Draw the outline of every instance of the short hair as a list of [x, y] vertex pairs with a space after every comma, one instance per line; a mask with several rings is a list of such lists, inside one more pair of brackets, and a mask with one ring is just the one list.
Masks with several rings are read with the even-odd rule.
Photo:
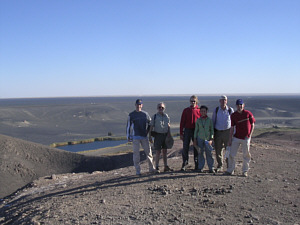
[[202, 109], [206, 109], [206, 111], [208, 111], [208, 107], [204, 105], [201, 105], [200, 110]]
[[196, 101], [197, 104], [198, 102], [198, 97], [196, 95], [192, 95], [190, 98], [190, 100], [193, 99], [197, 100]]
[[157, 109], [160, 105], [164, 105], [164, 108], [166, 108], [166, 106], [164, 102], [159, 102], [157, 105]]

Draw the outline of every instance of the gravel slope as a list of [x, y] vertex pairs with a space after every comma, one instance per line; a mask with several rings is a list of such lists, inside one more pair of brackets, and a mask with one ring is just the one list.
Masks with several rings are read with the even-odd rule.
[[0, 224], [7, 224], [300, 224], [300, 218], [299, 208], [300, 204], [299, 195], [300, 191], [299, 170], [300, 153], [299, 148], [299, 133], [278, 133], [274, 132], [252, 139], [252, 160], [250, 164], [251, 169], [247, 178], [241, 176], [242, 156], [238, 154], [238, 164], [235, 176], [224, 176], [220, 173], [214, 175], [207, 173], [198, 173], [191, 170], [180, 172], [181, 160], [180, 153], [182, 144], [178, 139], [169, 154], [169, 165], [174, 168], [174, 172], [155, 174], [147, 174], [147, 164], [143, 162], [142, 167], [143, 176], [135, 176], [133, 165], [105, 172], [97, 171], [90, 173], [66, 173], [42, 177], [34, 181], [29, 185], [1, 201], [0, 206]]

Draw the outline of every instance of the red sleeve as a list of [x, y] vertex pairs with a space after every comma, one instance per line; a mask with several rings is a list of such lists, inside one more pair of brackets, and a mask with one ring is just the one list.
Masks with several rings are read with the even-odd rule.
[[185, 126], [186, 122], [186, 109], [184, 109], [181, 116], [180, 127], [180, 135], [183, 135], [183, 130]]
[[235, 123], [234, 119], [235, 113], [233, 113], [230, 115], [231, 121], [231, 126], [235, 126]]
[[249, 120], [251, 125], [252, 124], [256, 122], [256, 121], [252, 113], [249, 111], [249, 116], [250, 114]]

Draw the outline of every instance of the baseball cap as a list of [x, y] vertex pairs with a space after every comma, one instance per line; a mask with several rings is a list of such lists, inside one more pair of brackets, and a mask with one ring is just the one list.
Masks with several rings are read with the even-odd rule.
[[221, 98], [219, 99], [224, 100], [222, 99], [227, 100], [227, 96], [225, 95], [223, 95], [219, 97]]
[[236, 101], [236, 105], [240, 105], [244, 104], [243, 100], [241, 99], [237, 99]]
[[143, 104], [142, 99], [137, 99], [136, 102], [137, 105], [139, 105]]

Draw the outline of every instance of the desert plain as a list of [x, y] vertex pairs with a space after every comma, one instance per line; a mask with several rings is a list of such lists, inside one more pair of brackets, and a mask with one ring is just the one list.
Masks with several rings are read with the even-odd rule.
[[[179, 139], [175, 139], [175, 143], [172, 149], [168, 151], [169, 166], [173, 168], [173, 172], [154, 174], [147, 173], [147, 164], [142, 161], [142, 176], [136, 176], [132, 163], [131, 145], [113, 147], [113, 153], [109, 153], [109, 149], [84, 152], [77, 154], [49, 147], [50, 143], [104, 136], [109, 132], [116, 136], [124, 136], [128, 113], [134, 110], [134, 102], [137, 97], [88, 98], [44, 99], [0, 100], [0, 199], [0, 224], [7, 224], [296, 224], [300, 224], [299, 201], [300, 187], [299, 165], [300, 155], [300, 98], [296, 95], [291, 96], [229, 96], [229, 105], [234, 108], [235, 98], [243, 97], [247, 109], [253, 113], [257, 121], [251, 148], [252, 159], [250, 166], [249, 177], [241, 177], [242, 155], [237, 155], [238, 165], [234, 176], [224, 176], [220, 173], [212, 174], [194, 172], [192, 163], [186, 172], [180, 172], [182, 143]], [[172, 132], [178, 132], [181, 111], [189, 105], [189, 96], [179, 96], [143, 97], [144, 108], [151, 115], [155, 114], [157, 102], [164, 101], [167, 106], [167, 112], [171, 119]], [[218, 106], [218, 96], [199, 96], [200, 104], [207, 105], [211, 113], [214, 107]], [[142, 159], [146, 158], [141, 151]]]
[[[0, 134], [6, 135], [41, 144], [48, 145], [57, 142], [72, 141], [104, 136], [110, 133], [116, 136], [124, 136], [128, 114], [135, 109], [134, 103], [137, 98], [142, 98], [144, 103], [143, 109], [148, 112], [150, 116], [157, 112], [156, 108], [158, 103], [162, 101], [166, 104], [166, 112], [169, 116], [171, 121], [171, 128], [174, 133], [179, 132], [179, 124], [182, 111], [184, 108], [189, 106], [189, 96], [137, 96], [133, 97], [100, 97], [56, 98], [22, 99], [0, 99]], [[257, 120], [256, 127], [261, 128], [276, 126], [283, 127], [300, 127], [300, 95], [282, 95], [278, 96], [270, 95], [271, 96], [263, 95], [247, 96], [244, 95], [240, 96], [228, 96], [228, 105], [235, 109], [235, 101], [239, 98], [243, 98], [245, 102], [245, 108], [251, 111]], [[218, 100], [219, 96], [199, 96], [199, 105], [206, 105], [209, 109], [208, 115], [211, 116], [213, 111], [219, 104]]]

